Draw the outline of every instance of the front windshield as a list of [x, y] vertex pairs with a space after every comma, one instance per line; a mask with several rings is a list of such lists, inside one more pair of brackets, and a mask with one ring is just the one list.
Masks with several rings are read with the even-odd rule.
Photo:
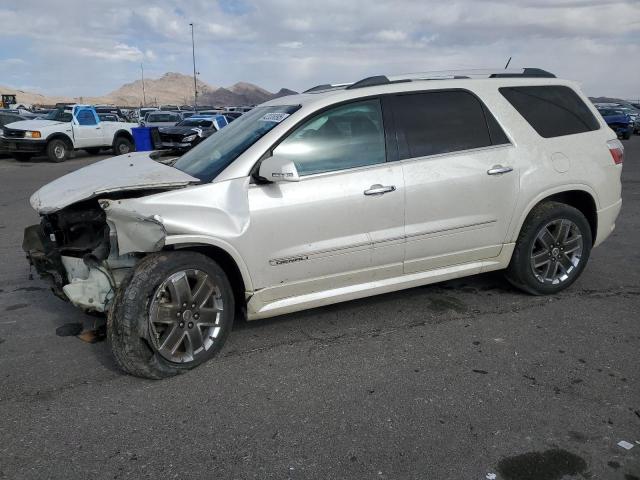
[[46, 120], [50, 120], [62, 122], [71, 122], [72, 118], [72, 114], [61, 109], [54, 109], [42, 118]]
[[178, 123], [177, 126], [194, 127], [203, 127], [208, 128], [212, 126], [212, 122], [211, 120], [199, 119], [187, 119]]
[[173, 166], [182, 171], [205, 182], [211, 181], [246, 150], [283, 120], [301, 107], [297, 106], [272, 106], [258, 107], [245, 114], [182, 156]]

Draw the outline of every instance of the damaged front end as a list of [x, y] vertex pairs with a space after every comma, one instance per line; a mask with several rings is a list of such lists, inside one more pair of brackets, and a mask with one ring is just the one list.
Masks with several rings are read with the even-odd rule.
[[[51, 282], [53, 292], [59, 297], [86, 311], [103, 312], [107, 311], [118, 287], [138, 260], [133, 252], [119, 253], [115, 227], [102, 207], [108, 205], [108, 201], [93, 199], [77, 203], [52, 213], [42, 215], [40, 224], [27, 227], [24, 234], [23, 247], [31, 264], [41, 276]], [[162, 248], [161, 242], [155, 243]]]
[[197, 178], [157, 161], [144, 151], [108, 159], [86, 166], [57, 179], [39, 189], [30, 199], [31, 206], [42, 216], [40, 224], [26, 227], [23, 246], [31, 264], [43, 278], [50, 280], [55, 294], [86, 311], [104, 312], [108, 310], [117, 289], [140, 258], [147, 253], [158, 251], [164, 247], [166, 231], [158, 216], [138, 213], [131, 205], [125, 206], [126, 202], [160, 193], [181, 189], [200, 182]]

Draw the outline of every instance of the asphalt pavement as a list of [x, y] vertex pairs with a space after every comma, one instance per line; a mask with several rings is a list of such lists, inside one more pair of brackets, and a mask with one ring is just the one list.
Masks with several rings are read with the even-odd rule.
[[218, 358], [186, 374], [163, 381], [149, 381], [125, 375], [116, 368], [105, 342], [88, 344], [75, 337], [55, 334], [60, 327], [92, 319], [52, 295], [43, 280], [31, 279], [21, 246], [23, 228], [39, 220], [28, 204], [30, 194], [45, 183], [103, 157], [80, 156], [58, 165], [39, 158], [25, 164], [0, 158], [0, 479], [218, 478], [223, 479], [437, 479], [557, 480], [563, 478], [639, 480], [640, 469], [640, 136], [629, 140], [623, 174], [623, 208], [614, 233], [592, 256], [584, 274], [570, 289], [551, 297], [532, 297], [515, 290], [496, 272], [236, 326]]

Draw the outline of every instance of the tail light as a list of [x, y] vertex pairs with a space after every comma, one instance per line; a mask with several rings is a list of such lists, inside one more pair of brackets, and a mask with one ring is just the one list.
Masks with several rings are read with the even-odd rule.
[[615, 164], [622, 164], [624, 160], [624, 147], [621, 141], [616, 139], [617, 140], [611, 140], [606, 143], [608, 147], [611, 155]]

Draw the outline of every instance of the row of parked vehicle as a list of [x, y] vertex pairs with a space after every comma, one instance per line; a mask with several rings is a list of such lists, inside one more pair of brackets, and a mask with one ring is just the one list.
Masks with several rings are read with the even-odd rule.
[[170, 110], [154, 107], [129, 110], [107, 105], [90, 105], [60, 104], [50, 110], [28, 111], [22, 114], [16, 109], [0, 109], [0, 125], [2, 132], [0, 139], [0, 155], [11, 156], [21, 161], [26, 161], [36, 155], [47, 155], [50, 160], [56, 162], [65, 161], [78, 150], [84, 150], [91, 154], [96, 154], [105, 149], [112, 149], [115, 155], [125, 154], [136, 149], [132, 129], [138, 124], [144, 127], [158, 128], [154, 148], [175, 150], [181, 153], [193, 147], [221, 129], [253, 107], [232, 107], [228, 110], [216, 109], [182, 110]]
[[595, 103], [596, 107], [606, 122], [616, 133], [619, 138], [627, 140], [634, 134], [640, 134], [640, 103], [636, 104], [602, 103]]
[[159, 138], [156, 147], [162, 149], [170, 149], [184, 152], [190, 149], [239, 117], [254, 107], [228, 107], [224, 109], [218, 109], [203, 107], [196, 109], [185, 109], [181, 108], [173, 109], [169, 106], [159, 108], [151, 107], [138, 109], [137, 115], [141, 127], [158, 128]]

